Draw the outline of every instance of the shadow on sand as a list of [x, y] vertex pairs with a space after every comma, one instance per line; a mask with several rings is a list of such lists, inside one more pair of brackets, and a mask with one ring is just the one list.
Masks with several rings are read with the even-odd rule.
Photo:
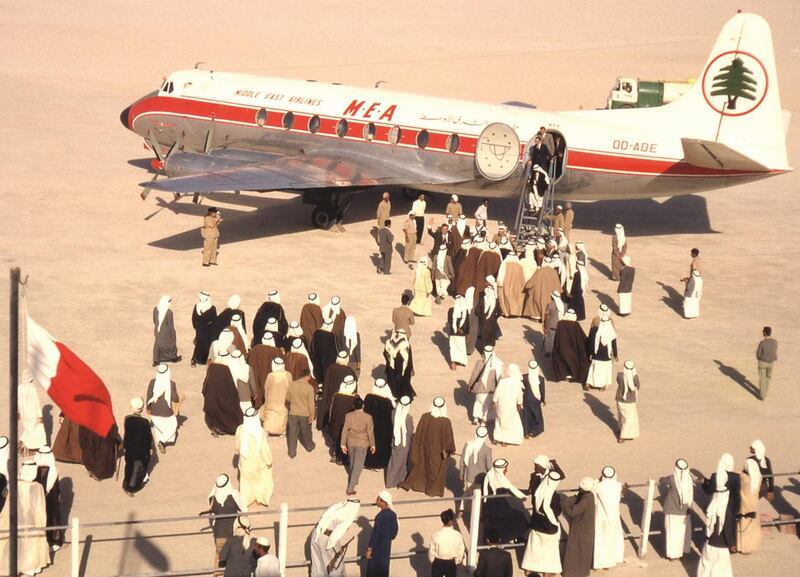
[[726, 365], [717, 359], [714, 359], [713, 363], [716, 363], [720, 372], [727, 377], [732, 380], [746, 391], [758, 399], [760, 399], [760, 395], [759, 388], [748, 379], [743, 373], [731, 366]]

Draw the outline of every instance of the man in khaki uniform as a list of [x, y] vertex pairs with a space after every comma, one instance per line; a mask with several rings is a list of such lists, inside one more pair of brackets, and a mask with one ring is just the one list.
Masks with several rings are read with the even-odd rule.
[[210, 207], [203, 219], [203, 226], [201, 229], [201, 235], [204, 240], [203, 245], [203, 266], [217, 265], [217, 258], [219, 238], [219, 231], [218, 227], [222, 220], [220, 212], [216, 207]]
[[564, 209], [563, 214], [564, 218], [562, 227], [565, 235], [570, 243], [570, 235], [573, 227], [574, 219], [574, 213], [571, 202], [567, 201], [564, 205]]
[[452, 216], [453, 220], [458, 219], [459, 216], [463, 214], [463, 209], [457, 194], [451, 195], [451, 199], [446, 208], [445, 215], [448, 216]]
[[384, 192], [381, 200], [377, 208], [376, 215], [378, 229], [382, 229], [385, 225], [385, 221], [390, 219], [391, 215], [391, 206], [390, 197], [388, 192]]

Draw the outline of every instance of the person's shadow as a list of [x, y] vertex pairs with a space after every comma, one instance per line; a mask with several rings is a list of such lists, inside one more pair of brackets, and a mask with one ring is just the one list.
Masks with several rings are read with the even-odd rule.
[[424, 543], [424, 539], [420, 532], [416, 532], [411, 535], [412, 540], [414, 544], [411, 550], [412, 556], [408, 559], [413, 570], [413, 575], [429, 575], [431, 571], [431, 566], [428, 557], [425, 553], [427, 550]]
[[[644, 498], [633, 490], [624, 485], [622, 493], [622, 501], [627, 505], [633, 526], [640, 528], [640, 522], [644, 509]], [[635, 536], [626, 538], [636, 550], [638, 555], [640, 551], [640, 544]], [[627, 527], [627, 523], [621, 519], [624, 534], [634, 533], [633, 527]]]
[[749, 381], [747, 377], [735, 368], [727, 365], [716, 359], [713, 362], [717, 364], [720, 372], [727, 377], [732, 380], [746, 391], [758, 399], [760, 399], [760, 392], [758, 387]]
[[362, 515], [357, 518], [356, 524], [359, 529], [358, 535], [356, 543], [357, 562], [360, 568], [360, 574], [363, 575], [366, 571], [367, 560], [364, 556], [368, 546], [372, 530], [369, 520], [364, 516]]
[[[800, 518], [800, 511], [789, 502], [786, 497], [787, 494], [794, 494], [795, 496], [800, 493], [800, 483], [795, 479], [788, 479], [792, 487], [780, 487], [776, 485], [774, 491], [774, 499], [772, 505], [776, 512], [781, 516], [785, 516], [793, 518]], [[796, 535], [800, 540], [800, 523], [795, 524], [796, 531]]]
[[584, 393], [584, 401], [590, 408], [594, 416], [598, 418], [601, 422], [605, 423], [616, 436], [618, 428], [616, 417], [608, 406], [599, 399], [593, 395], [588, 393]]
[[46, 404], [43, 406], [42, 413], [43, 424], [45, 431], [46, 437], [48, 444], [48, 446], [52, 446], [52, 441], [54, 437], [54, 420], [52, 412], [53, 410], [53, 404]]
[[468, 390], [468, 382], [460, 378], [457, 382], [457, 387], [454, 388], [453, 393], [453, 398], [456, 406], [460, 406], [465, 408], [467, 414], [467, 418], [471, 420], [471, 412], [472, 402], [471, 395]]
[[611, 276], [611, 270], [608, 266], [594, 258], [589, 257], [589, 261], [596, 270], [608, 278], [612, 277]]
[[443, 357], [447, 360], [449, 359], [449, 338], [443, 331], [437, 330], [432, 333], [431, 342], [437, 346], [439, 350]]
[[605, 304], [610, 310], [616, 314], [619, 314], [619, 310], [616, 302], [611, 296], [596, 289], [591, 290], [596, 296], [601, 304]]
[[657, 281], [657, 284], [667, 293], [660, 300], [680, 316], [683, 316], [683, 295], [678, 290], [671, 286], [667, 285], [661, 281]]
[[74, 484], [71, 477], [64, 477], [59, 479], [60, 497], [60, 508], [62, 515], [62, 519], [69, 519], [75, 496], [74, 491]]

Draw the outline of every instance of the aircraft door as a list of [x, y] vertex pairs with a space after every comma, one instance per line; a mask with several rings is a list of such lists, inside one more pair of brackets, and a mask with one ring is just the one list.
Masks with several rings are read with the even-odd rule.
[[476, 166], [480, 174], [490, 180], [502, 180], [512, 175], [516, 169], [518, 164], [520, 148], [520, 141], [515, 131], [508, 125], [501, 123], [492, 123], [483, 130], [476, 145], [475, 160]]

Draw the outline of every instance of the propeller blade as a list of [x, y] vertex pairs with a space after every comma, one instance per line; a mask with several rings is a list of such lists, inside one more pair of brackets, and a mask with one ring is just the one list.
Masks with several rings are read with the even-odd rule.
[[162, 153], [159, 145], [154, 133], [152, 129], [150, 129], [146, 138], [147, 143], [153, 151], [159, 161], [163, 162], [165, 158]]
[[[151, 191], [151, 189], [149, 185], [144, 187], [140, 193], [140, 198], [141, 196], [142, 201], [145, 201], [149, 195]], [[157, 179], [159, 175], [157, 172], [150, 181], [150, 184], [154, 184]]]
[[210, 150], [212, 145], [214, 129], [215, 125], [213, 119], [210, 125], [210, 127], [207, 133], [204, 145], [204, 154], [208, 154]]

